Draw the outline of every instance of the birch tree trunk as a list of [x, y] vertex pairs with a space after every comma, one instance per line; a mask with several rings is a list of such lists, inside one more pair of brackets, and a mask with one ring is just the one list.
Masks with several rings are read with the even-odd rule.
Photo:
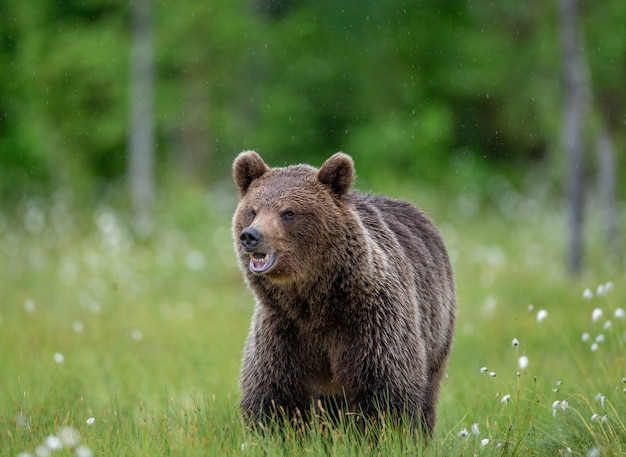
[[131, 0], [132, 30], [130, 73], [130, 127], [128, 143], [128, 172], [132, 209], [136, 224], [140, 232], [150, 226], [151, 214], [155, 196], [154, 167], [154, 151], [155, 147], [154, 136], [153, 103], [154, 93], [154, 60], [152, 14], [152, 0]]
[[621, 248], [621, 243], [619, 231], [619, 216], [617, 196], [616, 167], [615, 152], [612, 140], [605, 126], [602, 125], [598, 134], [596, 147], [598, 156], [599, 171], [598, 175], [601, 196], [602, 196], [603, 217], [605, 226], [605, 233], [609, 254], [616, 260], [620, 260]]
[[190, 179], [201, 183], [207, 181], [208, 173], [209, 157], [211, 149], [211, 137], [209, 127], [210, 100], [209, 95], [209, 88], [206, 82], [207, 75], [210, 74], [207, 63], [203, 60], [191, 65], [183, 82], [184, 86], [184, 125], [182, 131], [181, 158], [183, 171]]
[[580, 37], [580, 32], [578, 28], [578, 7], [577, 0], [560, 0], [561, 32], [561, 42], [563, 57], [564, 81], [565, 86], [564, 95], [563, 143], [568, 159], [567, 193], [566, 204], [568, 239], [568, 268], [571, 274], [579, 273], [582, 267], [583, 245], [584, 176], [583, 159], [583, 133], [582, 124], [584, 105], [584, 87]]

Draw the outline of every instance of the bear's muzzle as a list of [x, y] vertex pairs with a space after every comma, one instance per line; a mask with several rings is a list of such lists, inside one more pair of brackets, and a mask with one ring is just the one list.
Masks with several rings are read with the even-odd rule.
[[246, 252], [251, 252], [261, 241], [263, 237], [262, 233], [257, 229], [253, 227], [248, 227], [243, 229], [240, 236], [240, 240], [243, 247]]

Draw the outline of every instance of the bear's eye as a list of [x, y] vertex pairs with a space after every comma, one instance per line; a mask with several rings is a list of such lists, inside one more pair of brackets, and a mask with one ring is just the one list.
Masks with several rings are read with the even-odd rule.
[[255, 210], [253, 209], [251, 209], [249, 213], [252, 220], [253, 220], [256, 218], [256, 214], [257, 215]]
[[284, 212], [283, 212], [281, 216], [284, 220], [290, 220], [294, 219], [295, 215], [295, 212], [292, 210], [288, 210]]

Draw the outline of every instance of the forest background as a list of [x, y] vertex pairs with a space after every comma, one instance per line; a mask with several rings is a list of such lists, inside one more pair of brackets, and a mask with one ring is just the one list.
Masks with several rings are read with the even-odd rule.
[[[255, 148], [273, 165], [298, 162], [317, 163], [339, 149], [356, 157], [362, 188], [376, 188], [400, 180], [487, 194], [497, 192], [501, 177], [519, 187], [530, 170], [532, 179], [526, 186], [550, 186], [558, 194], [564, 186], [567, 160], [563, 150], [563, 54], [560, 41], [559, 5], [555, 2], [473, 1], [463, 2], [255, 0], [161, 1], [152, 3], [154, 62], [154, 130], [158, 188], [174, 173], [208, 187], [229, 178], [232, 159], [239, 150]], [[66, 188], [79, 198], [99, 198], [108, 190], [124, 183], [128, 167], [132, 21], [130, 3], [122, 0], [75, 0], [48, 2], [2, 0], [0, 39], [0, 197], [4, 205], [21, 200], [26, 194]], [[587, 106], [586, 117], [588, 178], [595, 175], [594, 145], [597, 130], [607, 131], [616, 152], [618, 170], [625, 166], [626, 40], [621, 32], [626, 21], [626, 5], [621, 0], [581, 2], [579, 9]]]

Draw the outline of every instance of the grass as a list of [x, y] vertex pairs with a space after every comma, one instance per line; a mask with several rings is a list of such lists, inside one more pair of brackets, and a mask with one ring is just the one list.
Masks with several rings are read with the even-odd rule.
[[[52, 435], [62, 439], [63, 448], [52, 453], [59, 456], [151, 455], [339, 455], [539, 455], [622, 455], [626, 450], [626, 322], [619, 310], [626, 307], [625, 267], [607, 263], [599, 237], [592, 230], [588, 240], [589, 270], [575, 280], [564, 274], [564, 222], [547, 200], [503, 194], [489, 203], [465, 196], [446, 199], [405, 189], [397, 195], [412, 195], [441, 226], [454, 263], [459, 295], [458, 326], [455, 347], [442, 388], [437, 429], [429, 446], [410, 437], [405, 431], [383, 426], [376, 444], [341, 427], [329, 431], [316, 421], [304, 435], [290, 428], [281, 435], [261, 435], [245, 429], [237, 411], [239, 362], [254, 302], [236, 267], [229, 226], [234, 192], [205, 195], [188, 191], [178, 193], [160, 207], [148, 238], [137, 238], [119, 211], [103, 205], [88, 211], [75, 209], [68, 197], [57, 193], [48, 200], [26, 199], [14, 215], [0, 214], [0, 455], [49, 455]], [[80, 433], [80, 444], [67, 439], [68, 430]], [[595, 308], [602, 310], [601, 318], [591, 320]], [[539, 310], [547, 310], [547, 317], [538, 323]], [[529, 362], [522, 370], [518, 364], [523, 355]]]

